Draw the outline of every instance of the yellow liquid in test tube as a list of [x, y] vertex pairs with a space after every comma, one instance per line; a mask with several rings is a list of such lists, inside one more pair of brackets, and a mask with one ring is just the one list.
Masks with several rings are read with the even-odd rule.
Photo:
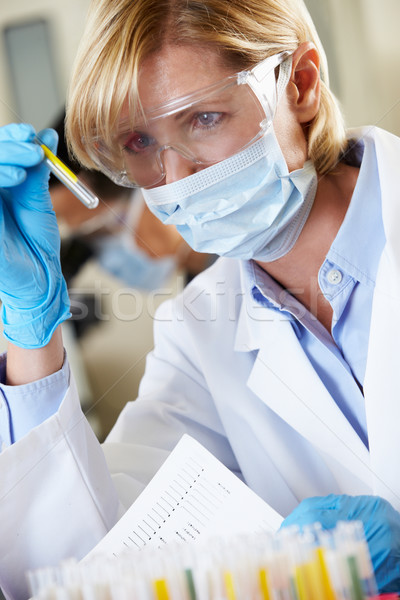
[[259, 580], [261, 595], [262, 600], [270, 600], [270, 595], [268, 581], [268, 575], [266, 569], [260, 569], [259, 574]]
[[232, 573], [228, 571], [226, 571], [223, 576], [224, 580], [226, 596], [226, 600], [236, 600]]
[[89, 209], [93, 209], [97, 207], [99, 203], [99, 199], [93, 193], [82, 181], [80, 181], [76, 174], [71, 171], [48, 147], [39, 140], [36, 140], [43, 150], [45, 156], [44, 161], [52, 173]]
[[155, 596], [156, 600], [170, 600], [170, 596], [169, 595], [166, 581], [164, 579], [154, 580]]

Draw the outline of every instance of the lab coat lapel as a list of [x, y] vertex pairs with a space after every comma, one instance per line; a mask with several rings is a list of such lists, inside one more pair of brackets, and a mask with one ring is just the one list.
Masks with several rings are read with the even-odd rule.
[[[400, 364], [399, 351], [400, 329], [400, 238], [399, 234], [400, 214], [400, 189], [398, 185], [398, 174], [400, 154], [400, 140], [381, 130], [374, 130], [372, 134], [375, 142], [381, 191], [383, 221], [385, 230], [386, 242], [378, 270], [373, 303], [368, 357], [364, 387], [371, 459], [371, 467], [374, 473], [374, 488], [376, 493], [385, 497], [400, 511], [400, 391], [399, 378]], [[365, 143], [372, 143], [368, 138]]]
[[259, 350], [247, 384], [253, 392], [286, 422], [320, 450], [329, 454], [367, 484], [371, 486], [371, 477], [368, 451], [341, 412], [320, 380], [301, 347], [289, 321], [283, 321], [282, 316], [267, 308], [256, 308], [253, 301], [248, 301], [246, 307], [242, 306], [235, 349], [244, 351]]

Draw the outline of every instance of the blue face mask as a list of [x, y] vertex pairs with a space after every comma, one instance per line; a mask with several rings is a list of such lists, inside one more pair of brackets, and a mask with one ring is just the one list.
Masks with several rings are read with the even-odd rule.
[[143, 195], [150, 210], [165, 224], [174, 224], [181, 235], [195, 251], [243, 259], [254, 259], [267, 262], [281, 258], [292, 249], [306, 221], [312, 206], [317, 186], [317, 175], [311, 162], [307, 161], [303, 168], [289, 173], [286, 163], [272, 127], [263, 137], [240, 153], [176, 182], [143, 191]]

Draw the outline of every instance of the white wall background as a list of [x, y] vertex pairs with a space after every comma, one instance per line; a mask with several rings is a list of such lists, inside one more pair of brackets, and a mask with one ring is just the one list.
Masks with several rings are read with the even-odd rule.
[[82, 35], [86, 13], [91, 0], [0, 0], [0, 125], [3, 125], [15, 119], [15, 102], [12, 95], [10, 74], [8, 68], [2, 30], [8, 26], [40, 18], [44, 18], [49, 22], [51, 38], [53, 43], [53, 58], [57, 72], [57, 80], [60, 96], [60, 109], [63, 104], [69, 79], [71, 64], [75, 55], [78, 43]]
[[[400, 0], [306, 0], [326, 48], [331, 67], [332, 86], [340, 100], [349, 126], [376, 124], [400, 135], [400, 36], [397, 29], [400, 19]], [[89, 333], [81, 343], [81, 351], [93, 392], [93, 400], [108, 430], [126, 400], [134, 398], [144, 366], [144, 356], [152, 345], [152, 318], [148, 313], [143, 319], [130, 322], [120, 321], [110, 314], [110, 320]], [[14, 120], [15, 102], [13, 98], [3, 42], [2, 29], [11, 24], [41, 17], [49, 21], [54, 46], [52, 50], [57, 72], [61, 108], [68, 84], [71, 66], [82, 31], [90, 0], [0, 0], [0, 126]], [[109, 279], [92, 265], [80, 281], [82, 287], [91, 286], [100, 279], [114, 293], [118, 293], [119, 283]], [[126, 311], [132, 310], [128, 305]]]
[[398, 27], [400, 20], [400, 2], [396, 0], [304, 0], [312, 14], [325, 48], [330, 66], [332, 88], [340, 100], [348, 126], [377, 125], [400, 135], [400, 39]]

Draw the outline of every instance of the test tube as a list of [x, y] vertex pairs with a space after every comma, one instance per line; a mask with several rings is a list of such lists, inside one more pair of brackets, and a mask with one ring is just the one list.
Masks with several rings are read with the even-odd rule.
[[34, 140], [40, 145], [44, 152], [45, 157], [44, 162], [53, 174], [89, 209], [93, 209], [97, 207], [99, 203], [99, 199], [77, 176], [74, 172], [70, 170], [68, 166], [62, 161], [44, 144], [38, 139]]

